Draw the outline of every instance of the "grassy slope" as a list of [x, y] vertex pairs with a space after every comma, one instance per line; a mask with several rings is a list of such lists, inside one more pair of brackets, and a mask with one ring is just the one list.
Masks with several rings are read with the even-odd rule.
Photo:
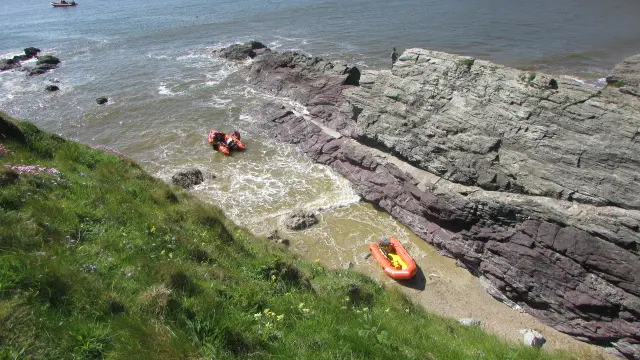
[[[39, 359], [229, 359], [234, 358], [311, 359], [575, 359], [579, 355], [550, 353], [507, 343], [476, 328], [464, 328], [452, 320], [425, 313], [396, 292], [387, 291], [368, 278], [354, 272], [325, 270], [320, 264], [305, 262], [229, 223], [218, 209], [200, 202], [180, 190], [149, 176], [135, 163], [110, 152], [98, 150], [45, 133], [23, 121], [24, 141], [0, 138], [0, 142], [13, 153], [0, 155], [0, 359], [26, 358]], [[58, 170], [60, 174], [29, 174], [7, 169], [6, 165], [37, 165]]]

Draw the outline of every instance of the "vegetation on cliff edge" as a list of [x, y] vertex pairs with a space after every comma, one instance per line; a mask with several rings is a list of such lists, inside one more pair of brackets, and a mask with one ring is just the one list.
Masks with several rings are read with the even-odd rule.
[[578, 359], [578, 354], [551, 353], [506, 342], [475, 327], [463, 327], [453, 320], [426, 313], [397, 292], [385, 290], [379, 284], [356, 272], [328, 270], [318, 263], [307, 262], [229, 222], [218, 209], [148, 175], [134, 161], [108, 149], [95, 149], [41, 131], [27, 122], [18, 123], [0, 113], [2, 139], [0, 149], [0, 359], [274, 359]]

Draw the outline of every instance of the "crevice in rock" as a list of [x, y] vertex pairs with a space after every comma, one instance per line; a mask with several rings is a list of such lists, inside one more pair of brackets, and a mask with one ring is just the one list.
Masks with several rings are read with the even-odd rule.
[[456, 234], [461, 232], [470, 230], [478, 221], [466, 221], [454, 219], [446, 220], [448, 219], [443, 219], [425, 212], [423, 212], [423, 217], [430, 222], [433, 223], [446, 230]]
[[576, 167], [579, 168], [581, 167], [581, 158], [585, 151], [583, 151], [585, 150], [581, 151], [579, 155], [577, 160]]
[[576, 304], [576, 309], [586, 314], [589, 314], [589, 318], [596, 317], [603, 317], [613, 319], [618, 318], [621, 309], [619, 305], [608, 304], [609, 306], [605, 305], [593, 304]]
[[382, 143], [373, 138], [366, 136], [361, 136], [354, 140], [356, 140], [363, 145], [391, 155], [416, 168], [421, 168], [421, 164], [419, 162], [410, 160], [405, 156], [394, 149], [388, 147]]
[[[600, 96], [601, 95], [601, 91], [598, 91], [594, 94], [589, 95], [586, 99], [581, 100], [570, 103], [562, 107], [562, 110], [566, 110], [569, 107], [581, 104], [583, 104], [592, 99]], [[592, 118], [595, 117], [594, 115]]]
[[489, 147], [487, 153], [492, 152], [499, 152], [501, 145], [502, 139], [498, 139], [494, 144]]
[[356, 67], [352, 67], [345, 70], [345, 74], [347, 73], [349, 74], [345, 80], [344, 79], [343, 85], [345, 85], [360, 86], [359, 82], [361, 75], [361, 74], [360, 70]]
[[353, 114], [351, 119], [357, 122], [359, 116], [362, 112], [363, 110], [364, 109], [352, 104], [352, 112]]

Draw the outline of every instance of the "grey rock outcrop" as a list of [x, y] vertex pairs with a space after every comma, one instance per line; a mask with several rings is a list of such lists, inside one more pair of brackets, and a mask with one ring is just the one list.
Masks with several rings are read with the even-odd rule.
[[256, 41], [251, 41], [244, 44], [235, 44], [217, 51], [218, 56], [231, 60], [244, 60], [248, 58], [254, 58], [257, 54], [267, 50], [266, 46], [260, 42]]
[[0, 71], [5, 71], [15, 69], [20, 67], [21, 66], [20, 62], [13, 59], [0, 59]]
[[640, 85], [640, 54], [638, 54], [627, 58], [613, 68], [610, 76], [608, 77], [613, 77], [620, 81], [632, 86], [636, 86]]
[[35, 67], [23, 67], [22, 70], [26, 71], [27, 75], [31, 76], [40, 75], [46, 73], [47, 71], [55, 69], [61, 61], [57, 57], [50, 55], [45, 55], [41, 56], [38, 56], [36, 62]]
[[566, 333], [597, 344], [611, 345], [630, 358], [640, 358], [640, 150], [640, 99], [616, 87], [597, 88], [586, 86], [570, 78], [522, 71], [471, 58], [421, 49], [406, 49], [391, 71], [360, 71], [354, 67], [294, 53], [266, 52], [256, 58], [247, 70], [250, 84], [265, 92], [297, 101], [307, 112], [281, 104], [269, 104], [255, 111], [263, 127], [279, 140], [295, 144], [316, 162], [330, 165], [349, 180], [363, 199], [379, 206], [415, 232], [488, 282], [497, 298], [506, 297], [506, 301]]
[[21, 67], [21, 62], [28, 60], [36, 56], [40, 51], [40, 49], [33, 47], [29, 47], [24, 49], [24, 54], [20, 55], [17, 55], [10, 59], [0, 59], [0, 71], [12, 70]]
[[625, 59], [612, 69], [612, 74], [606, 78], [607, 83], [620, 88], [619, 91], [626, 94], [640, 97], [640, 54], [638, 54]]

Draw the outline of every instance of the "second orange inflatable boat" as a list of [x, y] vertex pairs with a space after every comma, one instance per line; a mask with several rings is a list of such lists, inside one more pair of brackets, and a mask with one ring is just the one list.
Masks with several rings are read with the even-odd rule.
[[208, 138], [208, 142], [217, 150], [229, 156], [231, 149], [243, 150], [247, 147], [240, 141], [238, 132], [238, 137], [228, 134], [222, 132], [217, 130], [211, 129]]
[[414, 260], [402, 246], [397, 238], [389, 238], [389, 246], [381, 246], [375, 243], [371, 244], [369, 248], [374, 258], [389, 276], [395, 279], [404, 280], [412, 278], [417, 273], [417, 267]]

